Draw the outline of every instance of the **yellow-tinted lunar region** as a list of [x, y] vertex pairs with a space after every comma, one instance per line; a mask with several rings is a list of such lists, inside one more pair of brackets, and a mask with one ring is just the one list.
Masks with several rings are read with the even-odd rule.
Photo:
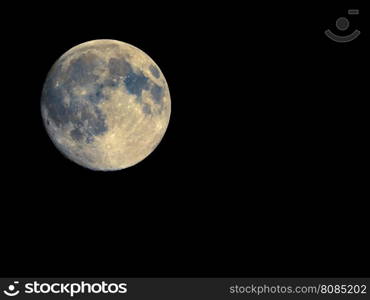
[[159, 143], [164, 135], [169, 122], [171, 110], [171, 103], [169, 91], [165, 78], [159, 68], [149, 56], [139, 49], [126, 43], [114, 40], [93, 40], [74, 47], [61, 56], [52, 67], [46, 79], [42, 92], [41, 107], [42, 117], [48, 134], [55, 145], [66, 157], [78, 164], [93, 170], [120, 170], [134, 165], [146, 158], [155, 148]]

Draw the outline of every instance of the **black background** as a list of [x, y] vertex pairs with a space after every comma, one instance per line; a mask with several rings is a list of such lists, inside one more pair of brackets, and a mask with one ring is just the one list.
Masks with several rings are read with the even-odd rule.
[[[365, 149], [365, 121], [368, 116], [364, 89], [368, 50], [364, 21], [367, 13], [354, 3], [339, 4], [267, 3], [241, 5], [237, 2], [203, 3], [133, 3], [107, 1], [103, 3], [55, 3], [4, 8], [2, 21], [2, 129], [3, 169], [1, 211], [1, 276], [360, 276], [368, 274], [367, 211], [364, 204], [368, 201]], [[142, 49], [156, 61], [167, 79], [172, 99], [172, 111], [170, 125], [161, 143], [149, 157], [134, 167], [117, 172], [94, 172], [78, 166], [61, 155], [49, 139], [43, 127], [39, 107], [42, 85], [51, 66], [65, 51], [82, 42], [100, 38], [122, 40]], [[335, 19], [346, 14], [348, 8], [360, 8], [360, 16], [350, 16], [350, 31], [357, 28], [363, 31], [359, 39], [347, 44], [336, 44], [324, 36], [323, 31], [330, 28], [335, 32]]]

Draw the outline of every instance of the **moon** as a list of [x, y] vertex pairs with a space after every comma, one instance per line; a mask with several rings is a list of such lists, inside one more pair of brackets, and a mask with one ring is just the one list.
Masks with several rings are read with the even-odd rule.
[[48, 74], [43, 87], [41, 99], [41, 115], [48, 135], [58, 150], [73, 162], [92, 170], [111, 171], [124, 169], [132, 166], [143, 160], [157, 147], [164, 135], [168, 126], [171, 112], [171, 101], [168, 85], [161, 71], [154, 61], [143, 51], [129, 44], [119, 41], [106, 39], [89, 41], [75, 46], [62, 55], [54, 64]]

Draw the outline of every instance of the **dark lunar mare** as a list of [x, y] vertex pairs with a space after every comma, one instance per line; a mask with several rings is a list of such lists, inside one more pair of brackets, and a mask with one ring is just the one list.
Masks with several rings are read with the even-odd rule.
[[112, 77], [112, 81], [110, 82], [110, 86], [114, 86], [114, 82], [119, 82], [123, 78], [124, 83], [128, 93], [136, 95], [136, 100], [140, 103], [143, 90], [148, 90], [150, 87], [151, 82], [150, 82], [149, 78], [144, 75], [141, 71], [135, 72], [132, 67], [125, 59], [111, 58], [108, 64], [109, 70]]
[[101, 63], [100, 59], [95, 55], [90, 54], [90, 55], [85, 54], [80, 57], [71, 61], [69, 68], [67, 72], [67, 76], [74, 82], [78, 84], [83, 85], [91, 82], [95, 82], [99, 77], [93, 73], [94, 69]]
[[103, 90], [104, 88], [104, 84], [98, 84], [98, 83], [94, 85], [94, 88], [92, 92], [86, 96], [86, 99], [93, 103], [93, 104], [97, 104], [104, 100], [104, 94]]
[[149, 67], [150, 71], [155, 78], [159, 78], [160, 77], [160, 73], [157, 67], [153, 65], [152, 65]]
[[[135, 72], [130, 64], [124, 59], [111, 58], [108, 65], [112, 79], [106, 80], [106, 84], [111, 87], [118, 87], [120, 80], [124, 77], [124, 83], [127, 90], [131, 94], [136, 95], [136, 101], [140, 104], [142, 101], [142, 94], [143, 90], [150, 90], [154, 101], [156, 104], [160, 104], [163, 97], [163, 88], [158, 85], [151, 80], [147, 77], [140, 71]], [[151, 73], [158, 79], [160, 75], [158, 68], [151, 64], [150, 69]], [[142, 109], [145, 114], [151, 114], [152, 112], [149, 106], [142, 103], [143, 106]]]
[[159, 104], [161, 101], [163, 97], [163, 88], [160, 86], [154, 83], [151, 88], [151, 93], [153, 98], [155, 102]]
[[124, 76], [129, 73], [132, 72], [132, 68], [131, 66], [126, 60], [122, 59], [115, 58], [111, 58], [109, 61], [108, 66], [110, 73], [114, 79], [119, 79], [120, 76]]
[[[95, 105], [104, 99], [102, 84], [95, 84], [92, 93], [82, 96], [75, 96], [72, 92], [72, 88], [76, 86], [83, 86], [91, 82], [95, 82], [99, 77], [91, 72], [98, 66], [101, 66], [101, 62], [96, 55], [88, 54], [80, 57], [72, 61], [68, 69], [64, 72], [61, 71], [62, 61], [57, 62], [49, 73], [44, 86], [42, 96], [42, 104], [47, 110], [49, 118], [60, 128], [65, 126], [70, 122], [74, 128], [70, 133], [71, 137], [77, 141], [93, 142], [95, 136], [103, 134], [108, 130], [105, 117], [103, 112]], [[64, 97], [69, 97], [70, 101], [68, 105], [63, 102]], [[58, 87], [54, 86], [58, 80]]]
[[142, 92], [144, 90], [148, 90], [150, 85], [149, 83], [149, 79], [145, 76], [144, 76], [142, 72], [136, 73], [132, 71], [132, 72], [128, 73], [124, 81], [127, 90], [130, 94], [134, 94], [137, 96], [137, 100], [141, 98]]

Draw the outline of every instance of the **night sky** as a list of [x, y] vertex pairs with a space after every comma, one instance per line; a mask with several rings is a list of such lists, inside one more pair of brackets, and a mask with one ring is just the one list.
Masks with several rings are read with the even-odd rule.
[[[1, 275], [14, 276], [265, 276], [307, 276], [360, 275], [365, 273], [368, 249], [365, 245], [367, 212], [365, 202], [368, 198], [365, 157], [365, 128], [368, 112], [365, 108], [365, 77], [367, 73], [368, 45], [365, 34], [349, 44], [336, 44], [323, 34], [328, 27], [338, 34], [334, 24], [338, 17], [345, 16], [351, 21], [349, 31], [364, 28], [365, 12], [361, 14], [361, 7], [317, 4], [258, 4], [216, 3], [128, 4], [107, 3], [26, 5], [2, 8], [2, 14], [10, 16], [10, 21], [0, 20], [2, 27], [2, 144], [3, 170], [1, 206], [2, 254]], [[171, 121], [162, 142], [148, 158], [134, 167], [118, 172], [96, 172], [80, 167], [60, 154], [48, 137], [41, 120], [40, 103], [42, 86], [53, 63], [68, 49], [85, 41], [103, 38], [121, 40], [142, 49], [160, 66], [170, 89], [172, 104]], [[360, 8], [360, 16], [348, 16], [347, 8]]]

